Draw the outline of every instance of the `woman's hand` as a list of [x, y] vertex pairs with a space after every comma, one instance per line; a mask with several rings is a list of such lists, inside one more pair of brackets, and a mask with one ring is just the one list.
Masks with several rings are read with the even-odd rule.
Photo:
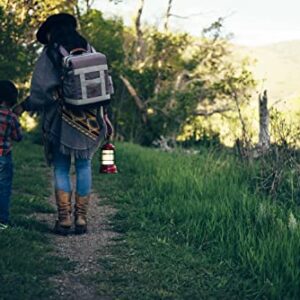
[[19, 116], [25, 111], [24, 107], [24, 103], [29, 99], [29, 95], [26, 99], [15, 105], [12, 109], [12, 110], [15, 114]]
[[16, 105], [12, 108], [12, 110], [16, 115], [20, 116], [24, 111], [23, 106], [22, 108], [22, 103], [20, 103]]

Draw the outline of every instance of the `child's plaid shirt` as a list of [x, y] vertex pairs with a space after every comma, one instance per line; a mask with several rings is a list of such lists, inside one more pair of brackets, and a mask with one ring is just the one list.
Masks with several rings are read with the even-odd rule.
[[21, 129], [20, 124], [16, 115], [8, 108], [4, 107], [0, 107], [0, 156], [5, 156], [7, 155], [11, 152], [12, 146], [11, 140], [17, 141], [20, 141], [22, 138], [22, 133]]

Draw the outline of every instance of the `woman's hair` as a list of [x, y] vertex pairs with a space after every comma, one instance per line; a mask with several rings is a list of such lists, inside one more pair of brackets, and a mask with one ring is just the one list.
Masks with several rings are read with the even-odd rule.
[[49, 46], [54, 46], [54, 44], [62, 45], [66, 50], [70, 52], [72, 50], [76, 48], [82, 48], [87, 49], [87, 41], [78, 33], [74, 27], [70, 25], [65, 24], [63, 25], [53, 26], [50, 31], [50, 35]]

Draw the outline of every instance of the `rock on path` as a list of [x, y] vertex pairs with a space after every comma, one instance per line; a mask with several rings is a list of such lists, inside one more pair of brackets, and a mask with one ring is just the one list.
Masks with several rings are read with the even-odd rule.
[[[97, 261], [99, 258], [99, 250], [107, 246], [112, 243], [112, 239], [117, 236], [117, 233], [113, 232], [108, 220], [110, 216], [115, 213], [115, 209], [107, 205], [101, 205], [102, 200], [96, 193], [92, 193], [89, 207], [88, 220], [88, 233], [83, 235], [76, 235], [72, 233], [67, 236], [60, 236], [49, 232], [55, 248], [55, 256], [64, 257], [69, 261], [73, 262], [75, 266], [71, 271], [67, 270], [60, 274], [50, 279], [56, 288], [57, 294], [53, 299], [60, 299], [69, 300], [73, 299], [96, 300], [106, 300], [111, 298], [102, 296], [97, 295], [96, 291], [96, 287], [94, 283], [87, 279], [87, 276], [95, 275], [96, 273], [101, 272], [100, 267]], [[39, 221], [47, 223], [52, 230], [56, 216], [57, 215], [51, 214], [36, 214]], [[54, 194], [50, 198], [51, 204], [56, 207]], [[74, 194], [72, 200], [72, 206], [74, 203]]]

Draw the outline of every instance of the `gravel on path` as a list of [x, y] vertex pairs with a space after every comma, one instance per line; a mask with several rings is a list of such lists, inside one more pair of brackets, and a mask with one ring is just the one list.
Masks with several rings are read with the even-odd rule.
[[[88, 234], [76, 235], [73, 232], [67, 236], [61, 236], [48, 232], [55, 249], [54, 255], [65, 258], [73, 263], [75, 267], [51, 278], [50, 280], [56, 288], [57, 294], [53, 299], [59, 299], [70, 300], [74, 299], [95, 300], [106, 300], [111, 298], [105, 296], [101, 296], [96, 293], [96, 288], [95, 283], [91, 282], [87, 277], [101, 272], [100, 266], [97, 261], [100, 257], [98, 252], [103, 248], [113, 243], [113, 238], [117, 237], [117, 233], [113, 231], [109, 223], [109, 219], [116, 211], [111, 206], [102, 204], [105, 199], [101, 199], [94, 191], [91, 195], [88, 216]], [[44, 222], [52, 229], [56, 218], [55, 214], [37, 214], [36, 217], [39, 221]], [[50, 203], [56, 208], [54, 193], [50, 198]], [[74, 198], [71, 203], [74, 204]]]

